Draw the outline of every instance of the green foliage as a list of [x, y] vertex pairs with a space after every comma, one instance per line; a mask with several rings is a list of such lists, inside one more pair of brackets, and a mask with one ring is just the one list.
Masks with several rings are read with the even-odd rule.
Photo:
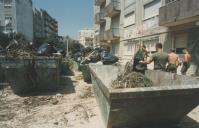
[[35, 47], [37, 48], [43, 44], [44, 43], [46, 43], [54, 45], [56, 48], [65, 50], [66, 52], [67, 48], [67, 41], [68, 43], [68, 49], [70, 53], [74, 54], [79, 51], [80, 51], [81, 47], [82, 49], [83, 47], [78, 41], [71, 38], [68, 36], [62, 38], [64, 38], [63, 41], [60, 41], [58, 36], [56, 35], [52, 35], [46, 38], [39, 38], [35, 39]]
[[14, 38], [17, 42], [18, 40], [18, 43], [23, 44], [21, 45], [26, 44], [28, 43], [26, 42], [28, 42], [23, 34], [18, 34], [12, 33], [8, 34], [0, 33], [0, 44], [4, 49]]
[[80, 51], [81, 48], [82, 50], [83, 46], [84, 45], [81, 45], [78, 41], [72, 40], [74, 41], [69, 42], [69, 49], [72, 54], [74, 54], [79, 51]]
[[0, 33], [0, 46], [4, 48], [7, 46], [10, 41], [10, 40], [9, 36], [3, 33]]

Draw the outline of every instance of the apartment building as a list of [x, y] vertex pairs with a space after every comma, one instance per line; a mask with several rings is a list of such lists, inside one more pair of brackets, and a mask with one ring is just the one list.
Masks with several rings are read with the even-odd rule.
[[33, 24], [34, 38], [40, 38], [44, 37], [43, 32], [43, 20], [42, 15], [40, 11], [41, 10], [39, 10], [35, 8], [34, 10], [33, 8]]
[[34, 17], [34, 38], [43, 38], [47, 37], [51, 35], [58, 35], [58, 23], [55, 18], [54, 18], [51, 16], [50, 15], [46, 10], [40, 9], [34, 9], [33, 13]]
[[156, 43], [160, 43], [164, 44], [164, 50], [168, 52], [169, 46], [165, 45], [167, 42], [168, 35], [167, 33], [168, 29], [167, 28], [163, 26], [159, 26], [159, 8], [165, 3], [161, 0], [124, 0], [122, 17], [123, 21], [123, 37], [121, 38], [121, 42], [122, 42], [120, 46], [122, 50], [122, 58], [124, 62], [129, 61], [134, 55], [138, 49], [138, 44], [145, 44], [150, 54], [153, 54], [155, 51], [155, 45]]
[[[105, 45], [111, 48], [111, 52], [120, 57], [120, 61], [124, 63], [130, 60], [134, 55], [138, 49], [138, 44], [145, 44], [150, 54], [153, 54], [155, 51], [155, 43], [162, 43], [164, 47], [164, 51], [167, 52], [172, 48], [176, 49], [176, 52], [181, 56], [183, 48], [187, 48], [192, 52], [194, 62], [192, 63], [198, 67], [199, 67], [199, 55], [198, 51], [199, 47], [199, 4], [198, 0], [95, 0], [95, 9], [98, 11], [95, 11], [95, 26], [97, 26], [95, 37], [97, 41], [101, 46]], [[199, 69], [196, 69], [199, 75]]]
[[120, 60], [125, 63], [131, 59], [134, 55], [138, 48], [138, 44], [145, 44], [150, 53], [155, 52], [155, 44], [159, 42], [164, 44], [167, 36], [167, 28], [159, 25], [159, 9], [163, 4], [163, 0], [95, 0], [95, 8], [99, 8], [98, 10], [99, 12], [95, 11], [95, 24], [99, 25], [99, 34], [96, 34], [96, 39], [98, 38], [101, 45], [106, 45], [110, 47], [112, 53], [120, 57]]
[[0, 0], [0, 28], [1, 32], [8, 33], [19, 33], [23, 34], [26, 38], [26, 39], [31, 41], [33, 38], [33, 17], [32, 4], [32, 0]]
[[95, 24], [98, 25], [98, 30], [96, 33], [95, 38], [100, 46], [109, 47], [112, 53], [118, 56], [120, 56], [119, 50], [120, 38], [120, 23], [121, 3], [122, 0], [95, 0], [95, 10], [96, 8], [95, 15]]
[[95, 33], [93, 29], [83, 29], [79, 31], [79, 43], [83, 45], [85, 47], [93, 47], [94, 45], [94, 37]]
[[160, 9], [160, 15], [159, 22], [160, 26], [163, 26], [169, 28], [168, 32], [170, 36], [170, 44], [169, 42], [170, 47], [175, 48], [178, 54], [182, 54], [182, 50], [187, 47], [191, 53], [193, 57], [192, 70], [189, 71], [193, 74], [195, 73], [195, 68], [197, 73], [199, 76], [199, 51], [198, 53], [199, 45], [199, 1], [197, 0], [164, 0], [164, 4], [163, 5]]

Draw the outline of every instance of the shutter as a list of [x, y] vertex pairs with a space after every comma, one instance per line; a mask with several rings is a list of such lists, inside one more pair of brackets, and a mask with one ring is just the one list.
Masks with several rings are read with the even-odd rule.
[[154, 1], [144, 6], [144, 19], [148, 19], [153, 17], [159, 15], [159, 9], [161, 6], [161, 0], [158, 0]]
[[125, 16], [124, 19], [124, 27], [125, 27], [135, 24], [135, 13], [133, 13], [135, 12], [131, 13]]
[[187, 34], [179, 34], [175, 36], [175, 41], [174, 46], [176, 50], [176, 53], [179, 54], [183, 54], [183, 49], [186, 48], [187, 48]]
[[175, 38], [175, 48], [186, 48], [187, 46], [187, 34], [178, 34], [180, 35], [176, 35]]

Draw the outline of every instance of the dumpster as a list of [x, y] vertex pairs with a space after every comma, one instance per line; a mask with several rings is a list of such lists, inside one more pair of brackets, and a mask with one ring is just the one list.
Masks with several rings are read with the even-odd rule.
[[84, 81], [89, 83], [90, 81], [91, 83], [91, 76], [89, 66], [88, 64], [81, 64], [80, 67], [80, 71], [82, 72]]
[[104, 123], [104, 128], [113, 128], [134, 127], [155, 126], [159, 126], [172, 125], [177, 123], [183, 119], [191, 110], [198, 106], [199, 102], [199, 78], [195, 77], [195, 78], [187, 76], [181, 76], [163, 72], [161, 71], [147, 71], [146, 76], [151, 79], [154, 83], [154, 87], [134, 88], [118, 89], [114, 89], [111, 87], [112, 81], [114, 81], [122, 70], [122, 69], [116, 66], [110, 66], [90, 65], [91, 77], [95, 95], [99, 106]]
[[0, 83], [4, 83], [5, 81], [5, 71], [2, 66], [2, 63], [4, 63], [6, 59], [4, 58], [6, 57], [0, 56]]
[[8, 59], [3, 63], [2, 64], [3, 69], [5, 69], [6, 74], [6, 78], [11, 85], [11, 87], [16, 94], [22, 94], [27, 93], [31, 91], [55, 91], [57, 90], [59, 85], [60, 71], [60, 58], [50, 57], [37, 57], [31, 58], [25, 57], [27, 58], [15, 59]]
[[80, 62], [79, 62], [72, 60], [71, 60], [73, 63], [73, 70], [78, 71], [80, 71]]

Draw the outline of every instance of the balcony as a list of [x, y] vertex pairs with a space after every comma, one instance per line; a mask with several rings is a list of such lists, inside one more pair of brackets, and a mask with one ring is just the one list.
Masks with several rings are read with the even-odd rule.
[[109, 4], [105, 7], [105, 13], [106, 11], [105, 16], [108, 17], [114, 17], [120, 14], [121, 10], [121, 4], [119, 0], [111, 0]]
[[100, 6], [104, 4], [105, 4], [106, 0], [95, 0], [95, 4], [96, 6]]
[[105, 39], [108, 40], [119, 40], [120, 39], [120, 35], [119, 28], [112, 28], [108, 30], [105, 32]]
[[101, 24], [105, 22], [106, 21], [104, 17], [104, 13], [97, 13], [95, 16], [95, 23], [97, 24]]
[[160, 14], [159, 19], [160, 17], [159, 22], [160, 26], [174, 26], [183, 24], [193, 22], [195, 22], [199, 20], [199, 4], [198, 0], [177, 0], [172, 2], [167, 4], [167, 5], [160, 8], [159, 13]]

